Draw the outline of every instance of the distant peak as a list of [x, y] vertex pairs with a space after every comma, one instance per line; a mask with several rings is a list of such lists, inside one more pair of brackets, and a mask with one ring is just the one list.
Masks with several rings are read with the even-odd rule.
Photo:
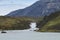
[[38, 0], [41, 2], [60, 2], [60, 0]]

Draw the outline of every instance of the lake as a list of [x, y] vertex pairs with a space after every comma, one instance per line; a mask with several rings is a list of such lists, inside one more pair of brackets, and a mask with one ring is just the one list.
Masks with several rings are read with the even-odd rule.
[[38, 32], [25, 30], [9, 30], [11, 31], [7, 31], [7, 33], [0, 33], [0, 40], [60, 40], [60, 33], [56, 33], [44, 32]]
[[40, 32], [32, 31], [36, 29], [35, 25], [36, 27], [36, 23], [32, 23], [30, 24], [31, 28], [26, 30], [13, 30], [5, 31], [8, 33], [1, 33], [1, 30], [0, 33], [0, 40], [60, 40], [60, 33], [48, 32]]

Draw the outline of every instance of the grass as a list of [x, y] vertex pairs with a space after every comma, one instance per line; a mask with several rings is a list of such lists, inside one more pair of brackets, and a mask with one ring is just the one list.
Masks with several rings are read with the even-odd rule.
[[[50, 20], [46, 19], [49, 21], [45, 23], [47, 24], [44, 24], [42, 27], [42, 29], [41, 27], [39, 31], [44, 32], [60, 32], [60, 15], [59, 15], [55, 17], [52, 15], [54, 18]], [[55, 14], [57, 14], [56, 12]], [[60, 14], [59, 12], [58, 14]]]

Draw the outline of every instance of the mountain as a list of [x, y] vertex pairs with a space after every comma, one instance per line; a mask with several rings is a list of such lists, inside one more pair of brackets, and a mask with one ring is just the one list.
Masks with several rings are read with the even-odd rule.
[[11, 12], [7, 15], [5, 16], [11, 16], [15, 17], [24, 16], [34, 17], [38, 17], [42, 16], [49, 15], [53, 12], [60, 10], [60, 0], [40, 0], [36, 2], [32, 5], [23, 9], [19, 9]]
[[38, 25], [40, 29], [39, 31], [43, 31], [46, 32], [44, 31], [55, 32], [60, 32], [60, 11], [53, 13], [48, 16], [47, 17], [46, 15], [42, 21], [39, 22], [41, 23], [38, 23]]

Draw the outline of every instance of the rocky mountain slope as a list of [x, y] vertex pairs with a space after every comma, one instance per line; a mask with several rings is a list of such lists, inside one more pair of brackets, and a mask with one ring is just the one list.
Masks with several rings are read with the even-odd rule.
[[60, 0], [40, 0], [38, 1], [32, 5], [28, 7], [23, 9], [19, 9], [11, 12], [7, 15], [5, 16], [11, 16], [15, 17], [24, 16], [34, 17], [38, 17], [48, 15], [52, 13], [53, 12], [60, 10]]

